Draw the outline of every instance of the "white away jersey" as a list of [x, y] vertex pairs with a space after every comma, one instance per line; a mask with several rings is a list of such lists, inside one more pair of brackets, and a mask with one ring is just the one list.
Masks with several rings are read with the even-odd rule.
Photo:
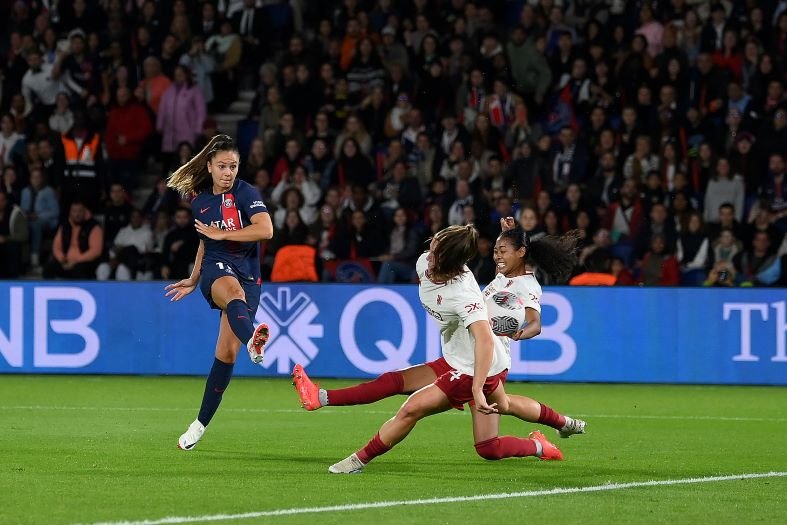
[[[426, 252], [419, 257], [416, 266], [419, 282], [419, 297], [424, 308], [438, 323], [440, 327], [443, 357], [451, 367], [466, 375], [474, 376], [475, 342], [467, 328], [473, 323], [482, 320], [488, 322], [488, 315], [482, 292], [472, 273], [465, 266], [465, 272], [456, 278], [446, 283], [434, 283], [425, 276], [428, 265]], [[511, 359], [501, 345], [495, 344], [492, 364], [488, 376], [493, 376], [508, 368]]]
[[[491, 300], [490, 297], [499, 291], [507, 291], [516, 295], [522, 302], [525, 307], [541, 312], [540, 301], [542, 293], [542, 289], [535, 276], [531, 273], [511, 278], [506, 277], [502, 274], [498, 273], [495, 278], [484, 290], [483, 295], [485, 300]], [[499, 347], [505, 352], [507, 363], [507, 368], [510, 368], [511, 363], [510, 352], [510, 338], [506, 336], [495, 336], [496, 353]]]

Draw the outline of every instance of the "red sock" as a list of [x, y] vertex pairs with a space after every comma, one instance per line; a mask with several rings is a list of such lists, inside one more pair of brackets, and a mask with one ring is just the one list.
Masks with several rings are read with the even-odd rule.
[[535, 456], [537, 451], [537, 447], [534, 440], [509, 436], [502, 436], [476, 443], [475, 446], [477, 453], [483, 458], [489, 460], [497, 460], [510, 457], [518, 457]]
[[363, 448], [356, 452], [357, 457], [365, 464], [369, 463], [373, 459], [392, 449], [382, 442], [378, 432]]
[[327, 390], [328, 401], [329, 405], [338, 406], [366, 404], [372, 403], [390, 396], [403, 393], [404, 385], [404, 380], [403, 375], [399, 372], [388, 372], [369, 382], [364, 383], [351, 387], [333, 390]]
[[558, 430], [562, 429], [566, 421], [564, 416], [556, 412], [546, 405], [540, 404], [541, 408], [540, 415], [537, 422], [549, 426]]

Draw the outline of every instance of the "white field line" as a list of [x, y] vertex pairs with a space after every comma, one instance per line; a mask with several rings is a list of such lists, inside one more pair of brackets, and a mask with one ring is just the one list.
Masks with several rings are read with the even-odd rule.
[[[692, 420], [715, 421], [754, 422], [787, 422], [787, 417], [764, 417], [693, 415], [639, 415], [635, 414], [627, 415], [580, 413], [568, 413], [573, 416], [591, 419], [632, 419], [655, 420]], [[6, 410], [79, 411], [129, 411], [176, 412], [193, 411], [196, 407], [129, 407], [46, 405], [0, 405], [0, 411]], [[393, 415], [394, 410], [374, 410], [351, 407], [332, 407], [319, 412], [323, 414], [344, 414], [357, 413], [368, 414]], [[305, 413], [303, 409], [232, 408], [221, 408], [222, 412], [251, 413]], [[467, 416], [465, 412], [455, 411], [450, 411], [445, 414], [456, 416]]]
[[314, 514], [407, 506], [413, 506], [520, 498], [611, 491], [635, 488], [695, 484], [763, 478], [786, 477], [787, 472], [758, 473], [690, 478], [646, 481], [623, 483], [609, 483], [601, 485], [504, 493], [498, 493], [470, 496], [440, 497], [436, 498], [358, 503], [328, 506], [292, 508], [231, 514], [222, 514], [195, 516], [171, 516], [158, 519], [136, 521], [102, 522], [93, 525], [158, 525], [251, 519], [255, 518], [307, 514]]

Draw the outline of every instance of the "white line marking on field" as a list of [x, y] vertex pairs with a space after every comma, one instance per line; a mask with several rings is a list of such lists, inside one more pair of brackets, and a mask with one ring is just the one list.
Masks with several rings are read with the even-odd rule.
[[103, 522], [93, 525], [157, 525], [250, 519], [254, 518], [335, 512], [407, 506], [425, 505], [533, 497], [580, 493], [600, 492], [635, 488], [693, 484], [762, 478], [785, 477], [787, 472], [758, 473], [692, 478], [645, 481], [641, 482], [617, 483], [590, 486], [491, 494], [407, 500], [373, 502], [314, 507], [293, 508], [231, 514], [223, 514], [196, 516], [172, 516], [158, 519], [137, 521]]
[[[578, 413], [569, 413], [575, 417], [605, 419], [633, 419], [656, 420], [686, 420], [752, 422], [768, 422], [772, 423], [787, 422], [787, 418], [781, 417], [762, 417], [695, 415], [639, 415], [635, 414], [625, 415]], [[176, 412], [193, 411], [194, 407], [124, 407], [88, 406], [19, 405], [6, 406], [0, 405], [0, 410], [47, 410], [56, 411], [61, 410], [84, 411], [140, 411], [163, 412]], [[349, 407], [344, 408], [332, 407], [326, 410], [321, 410], [320, 414], [348, 414], [352, 413], [392, 415], [395, 410], [374, 410]], [[221, 408], [222, 412], [253, 413], [305, 413], [304, 409], [231, 408]], [[458, 411], [449, 411], [447, 415], [466, 417], [468, 414]]]

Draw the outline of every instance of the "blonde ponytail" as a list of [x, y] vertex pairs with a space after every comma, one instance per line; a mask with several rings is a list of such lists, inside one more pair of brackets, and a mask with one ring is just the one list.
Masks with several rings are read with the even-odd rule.
[[207, 163], [220, 151], [239, 151], [231, 136], [220, 134], [213, 137], [204, 148], [191, 159], [171, 174], [167, 181], [167, 186], [176, 190], [183, 196], [188, 196], [203, 189], [212, 183], [211, 177], [207, 169]]

